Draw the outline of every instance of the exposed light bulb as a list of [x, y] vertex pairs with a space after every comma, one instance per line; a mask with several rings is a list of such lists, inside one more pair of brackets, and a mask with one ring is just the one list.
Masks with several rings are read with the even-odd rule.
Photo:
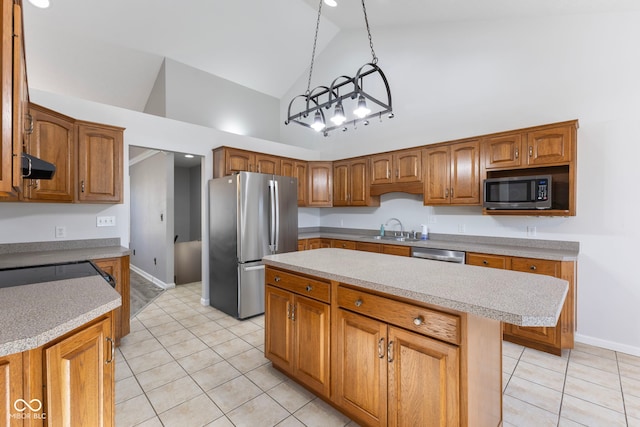
[[322, 118], [321, 114], [319, 110], [316, 110], [316, 112], [314, 116], [314, 121], [311, 125], [311, 128], [318, 132], [325, 128], [325, 124]]
[[30, 3], [35, 6], [39, 8], [48, 8], [50, 5], [50, 1], [48, 0], [29, 0]]
[[328, 6], [332, 7], [336, 7], [337, 6], [337, 2], [334, 0], [324, 0], [324, 3]]
[[342, 124], [346, 121], [346, 118], [344, 114], [344, 110], [342, 105], [342, 101], [337, 103], [335, 108], [333, 118], [332, 116], [330, 120], [337, 126], [339, 126]]
[[363, 95], [361, 94], [360, 93], [358, 100], [357, 107], [354, 111], [354, 113], [357, 117], [362, 118], [363, 118], [368, 115], [371, 111], [366, 105], [366, 101]]

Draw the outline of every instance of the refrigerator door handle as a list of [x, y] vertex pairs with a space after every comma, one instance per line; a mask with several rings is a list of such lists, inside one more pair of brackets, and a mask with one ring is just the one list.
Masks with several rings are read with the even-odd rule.
[[276, 205], [275, 201], [276, 197], [276, 188], [274, 180], [269, 180], [269, 197], [270, 211], [269, 234], [269, 249], [273, 254], [276, 249], [275, 239], [276, 221]]
[[263, 270], [264, 270], [266, 266], [262, 265], [257, 265], [259, 266], [243, 267], [244, 272], [245, 271]]

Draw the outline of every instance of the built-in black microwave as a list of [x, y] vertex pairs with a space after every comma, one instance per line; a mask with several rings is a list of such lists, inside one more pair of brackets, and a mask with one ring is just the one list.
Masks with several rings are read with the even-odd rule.
[[483, 207], [489, 209], [551, 209], [552, 205], [552, 177], [549, 175], [541, 175], [539, 176], [515, 177], [489, 178], [484, 180], [483, 190]]

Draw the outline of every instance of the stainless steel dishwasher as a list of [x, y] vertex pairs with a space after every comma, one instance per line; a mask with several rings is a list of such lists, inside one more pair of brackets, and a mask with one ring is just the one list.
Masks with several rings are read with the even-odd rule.
[[411, 256], [413, 257], [430, 260], [434, 260], [441, 261], [464, 264], [465, 262], [465, 257], [466, 253], [463, 251], [459, 251], [440, 249], [430, 248], [416, 247], [412, 247]]

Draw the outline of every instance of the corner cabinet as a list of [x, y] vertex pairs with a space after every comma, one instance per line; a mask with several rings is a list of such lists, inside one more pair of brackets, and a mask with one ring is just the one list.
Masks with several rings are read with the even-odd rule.
[[558, 261], [475, 253], [467, 253], [466, 264], [473, 265], [547, 275], [568, 281], [569, 287], [567, 294], [557, 325], [553, 327], [524, 327], [508, 324], [503, 324], [503, 336], [505, 340], [543, 351], [556, 355], [561, 355], [563, 349], [572, 349], [574, 345], [574, 332], [576, 328], [576, 261]]
[[123, 128], [81, 121], [77, 121], [76, 125], [78, 166], [78, 175], [77, 198], [78, 202], [103, 203], [122, 203], [123, 183]]
[[477, 139], [458, 143], [430, 148], [423, 150], [423, 162], [425, 170], [424, 189], [424, 205], [480, 205], [480, 190], [479, 143]]
[[273, 269], [267, 267], [266, 276], [265, 303], [265, 355], [275, 366], [292, 375], [306, 386], [322, 396], [329, 397], [330, 377], [329, 352], [330, 328], [329, 283], [300, 275], [296, 275]]

